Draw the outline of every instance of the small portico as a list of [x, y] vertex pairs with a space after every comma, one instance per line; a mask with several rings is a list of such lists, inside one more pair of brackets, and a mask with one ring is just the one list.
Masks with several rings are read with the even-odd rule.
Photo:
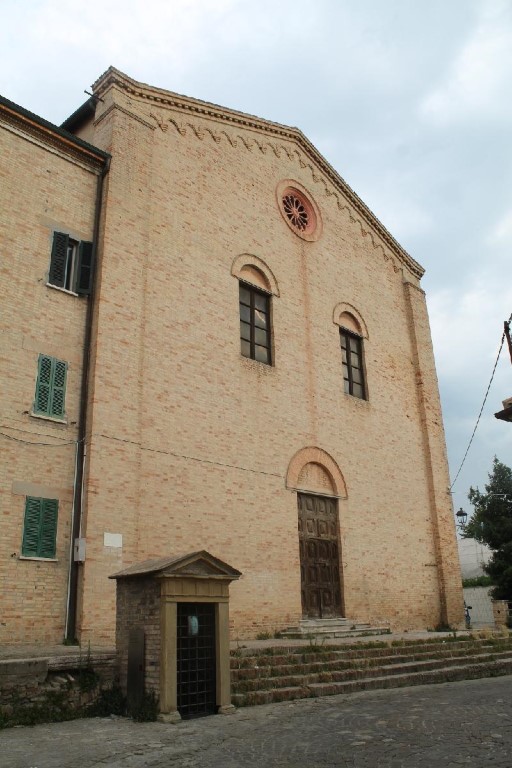
[[229, 584], [242, 575], [239, 571], [202, 549], [188, 554], [148, 560], [131, 566], [111, 576], [117, 583], [116, 643], [119, 659], [121, 688], [127, 694], [129, 705], [135, 706], [147, 692], [154, 692], [159, 701], [160, 719], [167, 722], [214, 713], [226, 714], [234, 710], [231, 704], [229, 649]]

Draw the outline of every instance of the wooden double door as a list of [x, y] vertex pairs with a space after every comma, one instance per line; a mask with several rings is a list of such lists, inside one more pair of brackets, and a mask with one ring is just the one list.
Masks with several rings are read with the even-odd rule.
[[304, 618], [326, 618], [343, 616], [343, 606], [340, 567], [340, 554], [337, 500], [327, 497], [298, 493], [298, 523], [300, 554], [302, 610]]

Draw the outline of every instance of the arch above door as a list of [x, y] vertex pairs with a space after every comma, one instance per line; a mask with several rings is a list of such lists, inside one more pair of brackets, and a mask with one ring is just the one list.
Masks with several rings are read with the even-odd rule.
[[329, 496], [334, 496], [344, 499], [348, 498], [347, 487], [342, 473], [338, 465], [331, 455], [319, 447], [310, 446], [301, 449], [294, 455], [289, 464], [286, 476], [286, 489], [309, 492]]

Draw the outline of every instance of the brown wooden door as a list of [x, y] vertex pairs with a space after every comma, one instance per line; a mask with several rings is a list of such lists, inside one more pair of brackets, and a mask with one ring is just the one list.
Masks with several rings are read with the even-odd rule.
[[339, 557], [339, 544], [337, 503], [335, 499], [298, 493], [298, 522], [300, 553], [302, 609], [304, 617], [310, 618], [335, 617], [342, 615], [342, 608]]

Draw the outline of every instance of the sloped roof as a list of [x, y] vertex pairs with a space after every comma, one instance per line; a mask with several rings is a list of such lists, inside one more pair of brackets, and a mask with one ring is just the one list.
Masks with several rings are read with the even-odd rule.
[[50, 122], [0, 95], [0, 117], [49, 144], [57, 146], [61, 149], [85, 159], [86, 158], [97, 165], [106, 165], [110, 158], [110, 154], [68, 132], [64, 127], [60, 127]]
[[212, 578], [237, 579], [241, 576], [241, 572], [204, 550], [200, 550], [191, 553], [150, 559], [132, 565], [110, 576], [111, 579], [121, 579], [140, 576], [192, 576], [200, 578]]
[[[239, 126], [264, 135], [268, 138], [292, 140], [325, 176], [333, 186], [339, 190], [361, 217], [374, 231], [410, 272], [420, 279], [424, 273], [423, 267], [410, 256], [360, 198], [299, 129], [259, 118], [248, 114], [151, 86], [134, 80], [114, 67], [109, 67], [96, 81], [92, 87], [95, 97], [99, 98], [110, 87], [114, 85], [128, 94], [150, 102], [155, 107], [168, 107], [183, 113], [184, 117], [195, 114], [229, 126]], [[184, 128], [176, 125], [177, 129], [183, 134]]]

